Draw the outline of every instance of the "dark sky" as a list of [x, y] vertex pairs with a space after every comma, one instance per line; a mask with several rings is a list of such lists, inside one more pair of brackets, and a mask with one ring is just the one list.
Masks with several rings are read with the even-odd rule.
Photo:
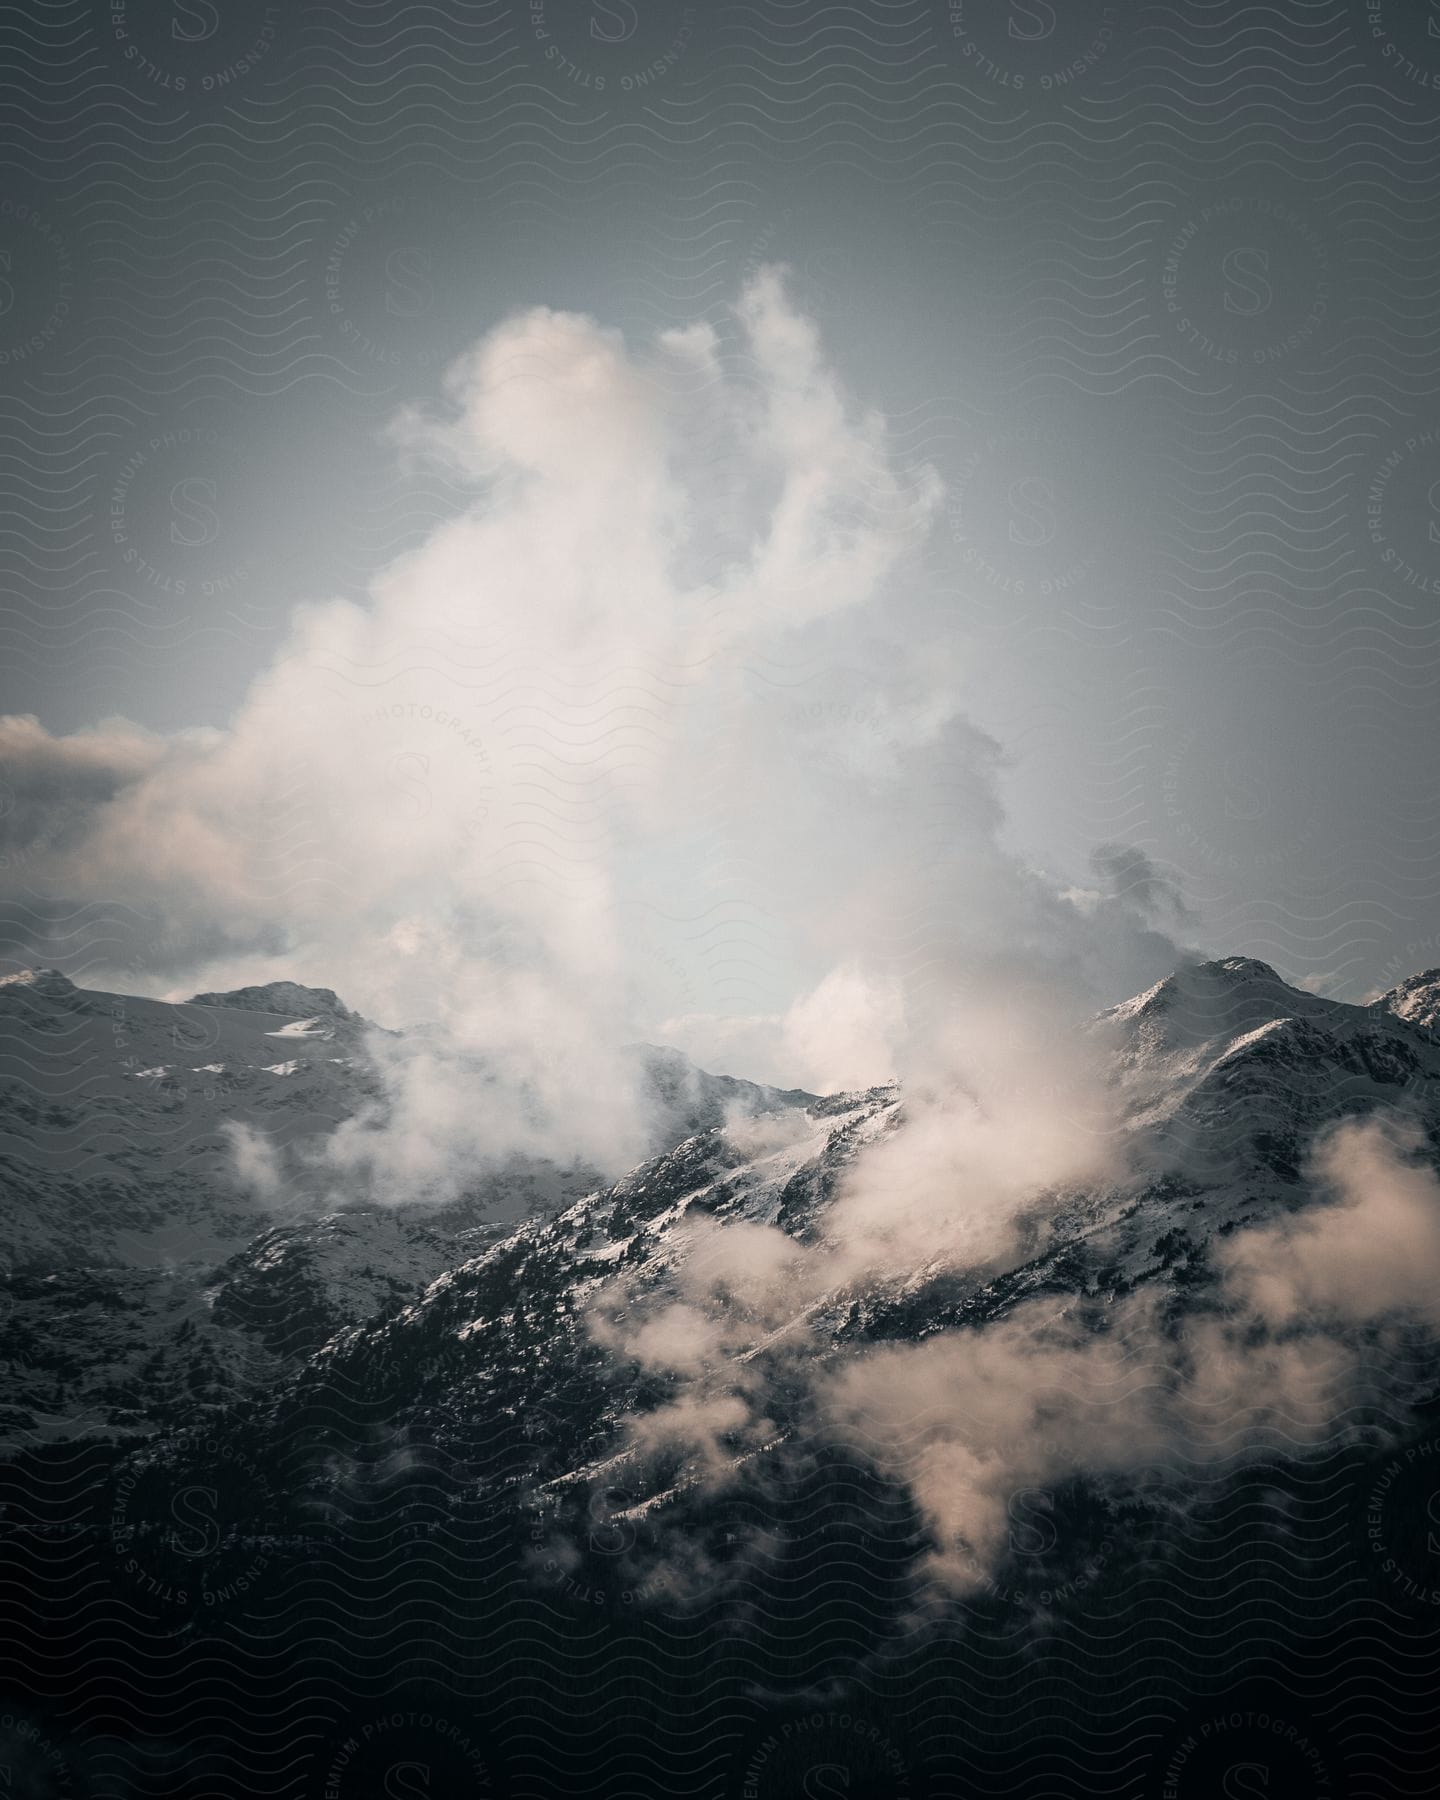
[[925, 571], [929, 628], [963, 647], [969, 713], [1004, 746], [1011, 839], [1031, 858], [1079, 878], [1097, 842], [1137, 845], [1179, 883], [1215, 950], [1245, 952], [1350, 998], [1440, 959], [1440, 731], [1434, 699], [1440, 632], [1440, 232], [1435, 221], [1440, 6], [1397, 0], [1284, 0], [1278, 5], [925, 0], [684, 6], [672, 0], [258, 6], [251, 0], [36, 0], [0, 11], [0, 381], [4, 417], [0, 710], [34, 713], [55, 733], [119, 714], [160, 730], [225, 722], [304, 597], [349, 595], [456, 504], [441, 476], [404, 466], [383, 431], [400, 405], [432, 400], [445, 365], [512, 309], [538, 303], [586, 312], [636, 338], [697, 318], [722, 327], [747, 271], [780, 260], [853, 391], [888, 414], [905, 456], [934, 463], [948, 491]]

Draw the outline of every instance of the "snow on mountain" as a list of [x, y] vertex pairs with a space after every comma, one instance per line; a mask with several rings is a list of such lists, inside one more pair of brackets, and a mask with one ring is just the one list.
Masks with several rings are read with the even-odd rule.
[[[16, 1198], [0, 1230], [0, 1256], [15, 1269], [124, 1263], [157, 1266], [223, 1254], [244, 1244], [266, 1215], [236, 1175], [228, 1123], [241, 1124], [282, 1148], [320, 1139], [381, 1091], [363, 1049], [367, 1026], [322, 990], [296, 989], [290, 983], [180, 1003], [80, 989], [55, 970], [8, 979], [0, 989], [0, 1182]], [[297, 1001], [307, 1016], [333, 1023], [323, 1054], [286, 1055]]]
[[9, 987], [25, 990], [38, 995], [66, 996], [76, 991], [74, 984], [61, 971], [54, 969], [25, 969], [0, 977], [0, 990]]
[[[1290, 988], [1264, 963], [1235, 958], [1187, 967], [1096, 1021], [1090, 1042], [1109, 1072], [1120, 1115], [1120, 1176], [1095, 1191], [1037, 1194], [1010, 1251], [968, 1268], [937, 1243], [908, 1266], [866, 1273], [825, 1258], [837, 1197], [858, 1155], [906, 1130], [905, 1103], [896, 1088], [825, 1098], [797, 1094], [770, 1126], [732, 1114], [552, 1217], [532, 1220], [435, 1278], [423, 1292], [381, 1320], [344, 1329], [276, 1389], [259, 1430], [300, 1457], [316, 1493], [328, 1493], [330, 1461], [306, 1463], [303, 1422], [330, 1416], [341, 1435], [361, 1403], [383, 1411], [389, 1432], [460, 1464], [478, 1454], [508, 1459], [516, 1494], [560, 1511], [599, 1469], [639, 1517], [713, 1468], [714, 1444], [656, 1457], [654, 1421], [707, 1408], [736, 1463], [773, 1452], [799, 1424], [791, 1359], [801, 1354], [809, 1382], [817, 1370], [883, 1344], [917, 1344], [943, 1333], [997, 1325], [1028, 1300], [1104, 1309], [1146, 1290], [1181, 1308], [1214, 1289], [1213, 1249], [1241, 1228], [1275, 1223], [1315, 1199], [1306, 1159], [1327, 1127], [1380, 1112], [1414, 1116], [1440, 1145], [1440, 1043], [1399, 1011], [1332, 1002]], [[797, 1283], [791, 1304], [748, 1310], [742, 1285], [725, 1317], [724, 1341], [705, 1342], [706, 1320], [690, 1305], [696, 1268], [714, 1254], [719, 1229], [784, 1236], [834, 1272], [833, 1284]], [[759, 1384], [767, 1435], [763, 1444], [747, 1439], [736, 1394]]]
[[[247, 1190], [235, 1160], [233, 1128], [240, 1125], [277, 1150], [306, 1150], [364, 1107], [384, 1107], [384, 1086], [366, 1048], [373, 1027], [329, 991], [286, 982], [198, 996], [183, 1004], [79, 989], [58, 970], [27, 971], [0, 982], [0, 1181], [11, 1201], [0, 1229], [0, 1275], [10, 1276], [0, 1335], [12, 1372], [1, 1429], [19, 1438], [156, 1430], [190, 1404], [207, 1410], [272, 1381], [339, 1329], [382, 1311], [517, 1222], [559, 1211], [600, 1181], [596, 1171], [519, 1157], [482, 1173], [447, 1206], [368, 1204], [320, 1211], [304, 1194], [263, 1197]], [[639, 1063], [660, 1143], [717, 1125], [738, 1105], [758, 1115], [797, 1098], [697, 1070], [676, 1052], [636, 1045], [623, 1054]]]
[[[0, 1265], [45, 1272], [60, 1266], [165, 1266], [225, 1256], [278, 1216], [304, 1220], [335, 1204], [335, 1177], [321, 1169], [305, 1186], [306, 1156], [341, 1124], [363, 1110], [384, 1115], [387, 1088], [370, 1050], [377, 1040], [403, 1049], [407, 1034], [383, 1031], [346, 1007], [330, 990], [281, 982], [173, 1002], [81, 989], [54, 970], [13, 975], [0, 985], [0, 1182], [15, 1199], [0, 1226]], [[521, 1159], [478, 1174], [451, 1222], [472, 1225], [488, 1215], [514, 1220], [573, 1196], [597, 1178], [592, 1170], [557, 1170], [538, 1158]], [[744, 1084], [682, 1071], [668, 1052], [637, 1052], [655, 1067], [655, 1112], [676, 1136], [692, 1120], [715, 1120]], [[235, 1159], [236, 1126], [278, 1155], [291, 1152], [296, 1192], [259, 1196]]]
[[[165, 1432], [186, 1385], [220, 1416], [242, 1391], [268, 1396], [244, 1429], [282, 1442], [329, 1409], [344, 1426], [359, 1396], [382, 1397], [388, 1428], [459, 1456], [477, 1442], [513, 1451], [556, 1504], [598, 1459], [630, 1473], [639, 1507], [657, 1499], [659, 1474], [635, 1472], [635, 1427], [681, 1393], [692, 1272], [717, 1242], [792, 1243], [824, 1271], [837, 1198], [856, 1159], [907, 1130], [904, 1098], [895, 1087], [827, 1098], [699, 1072], [675, 1053], [636, 1046], [667, 1147], [618, 1181], [574, 1187], [536, 1170], [513, 1172], [508, 1225], [494, 1211], [362, 1209], [267, 1225], [183, 1280], [152, 1270], [134, 1287], [112, 1269], [26, 1276], [13, 1313], [35, 1373], [17, 1405], [41, 1436], [60, 1430], [68, 1404], [85, 1430]], [[792, 1301], [747, 1315], [742, 1293], [714, 1355], [716, 1396], [732, 1381], [786, 1384], [785, 1364], [801, 1345], [809, 1363], [1000, 1321], [1027, 1299], [1107, 1305], [1146, 1288], [1180, 1300], [1205, 1290], [1213, 1248], [1238, 1230], [1280, 1220], [1313, 1200], [1306, 1160], [1327, 1127], [1376, 1113], [1410, 1115], [1440, 1145], [1440, 1047], [1415, 1000], [1425, 977], [1366, 1007], [1295, 991], [1262, 962], [1232, 958], [1188, 966], [1095, 1020], [1088, 1042], [1116, 1100], [1117, 1176], [1095, 1188], [1036, 1194], [1006, 1251], [970, 1267], [937, 1242], [880, 1275], [834, 1262], [834, 1277], [795, 1285]], [[287, 1025], [353, 1017], [296, 988], [281, 1012], [205, 999], [213, 1034], [200, 1056], [248, 1072], [250, 1105], [276, 1095], [262, 1061]], [[24, 988], [29, 998], [3, 1016], [28, 1049], [59, 1039], [91, 1048], [111, 997]], [[82, 1356], [64, 1373], [62, 1312], [105, 1322], [119, 1377], [109, 1388]], [[155, 1046], [181, 1022], [158, 1002], [126, 1002], [127, 1028]], [[149, 1126], [149, 1084], [129, 1083], [139, 1126]], [[658, 1343], [672, 1334], [674, 1367], [633, 1347]], [[668, 1490], [684, 1483], [683, 1459], [660, 1466]], [[776, 1403], [772, 1424], [779, 1443], [787, 1408]]]
[[272, 1037], [290, 1039], [312, 1039], [317, 1038], [328, 1041], [333, 1035], [333, 1029], [323, 1024], [320, 1018], [316, 1017], [296, 1020], [268, 1034]]
[[[1292, 989], [1267, 965], [1252, 959], [1231, 958], [1179, 969], [1150, 991], [1100, 1016], [1096, 1037], [1110, 1043], [1129, 1128], [1146, 1139], [1152, 1161], [1212, 1190], [1291, 1187], [1317, 1135], [1340, 1118], [1364, 1117], [1378, 1110], [1433, 1112], [1440, 1069], [1440, 1044], [1414, 1017], [1385, 1005], [1353, 1005]], [[1206, 1214], [1215, 1217], [1220, 1201], [1213, 1197]]]
[[1431, 968], [1410, 977], [1381, 996], [1373, 1004], [1376, 1009], [1389, 1012], [1413, 1025], [1440, 1032], [1440, 968]]

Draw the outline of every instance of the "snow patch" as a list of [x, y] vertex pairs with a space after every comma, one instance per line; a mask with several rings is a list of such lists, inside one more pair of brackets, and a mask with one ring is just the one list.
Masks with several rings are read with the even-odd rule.
[[268, 1036], [287, 1039], [306, 1038], [328, 1038], [333, 1035], [332, 1031], [319, 1016], [295, 1020], [278, 1029], [264, 1033]]
[[599, 1262], [610, 1262], [617, 1261], [623, 1256], [635, 1239], [633, 1233], [632, 1236], [609, 1244], [602, 1250], [591, 1252], [581, 1252], [588, 1260]]
[[1221, 1060], [1226, 1060], [1246, 1048], [1282, 1029], [1289, 1021], [1284, 1018], [1275, 1018], [1235, 1038], [1227, 1045]]

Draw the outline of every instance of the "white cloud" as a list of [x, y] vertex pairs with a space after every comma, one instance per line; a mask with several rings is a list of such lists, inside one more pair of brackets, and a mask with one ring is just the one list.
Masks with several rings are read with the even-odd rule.
[[[670, 1019], [680, 1046], [787, 1085], [844, 1086], [922, 1070], [975, 993], [1013, 991], [1020, 970], [1082, 1011], [1165, 971], [1174, 948], [1120, 896], [1080, 908], [1001, 848], [995, 746], [958, 716], [958, 653], [911, 574], [939, 499], [933, 470], [905, 466], [878, 415], [849, 398], [776, 271], [762, 270], [738, 300], [736, 346], [701, 325], [635, 347], [591, 319], [538, 307], [501, 323], [449, 371], [439, 412], [409, 411], [394, 432], [411, 453], [443, 458], [474, 488], [474, 501], [376, 579], [366, 604], [322, 599], [297, 611], [289, 639], [226, 729], [160, 738], [122, 723], [60, 739], [30, 720], [6, 725], [27, 800], [10, 808], [16, 861], [0, 873], [36, 916], [103, 903], [107, 944], [130, 931], [114, 985], [168, 992], [285, 977], [326, 985], [382, 1024], [442, 1020], [455, 1051], [390, 1067], [391, 1107], [336, 1137], [336, 1166], [433, 1189], [479, 1161], [527, 1148], [618, 1167], [643, 1139], [640, 1097], [613, 1047]], [[479, 1056], [495, 1078], [479, 1093], [467, 1072]]]
[[234, 1180], [243, 1190], [264, 1203], [275, 1199], [282, 1190], [282, 1162], [278, 1147], [265, 1132], [242, 1121], [226, 1121], [220, 1127], [229, 1144]]
[[1233, 1291], [1268, 1324], [1281, 1328], [1299, 1323], [1354, 1323], [1402, 1313], [1440, 1324], [1440, 1185], [1431, 1169], [1415, 1160], [1424, 1143], [1415, 1129], [1397, 1121], [1372, 1120], [1340, 1126], [1321, 1143], [1314, 1158], [1312, 1177], [1335, 1198], [1265, 1228], [1244, 1233], [1224, 1247], [1219, 1257]]

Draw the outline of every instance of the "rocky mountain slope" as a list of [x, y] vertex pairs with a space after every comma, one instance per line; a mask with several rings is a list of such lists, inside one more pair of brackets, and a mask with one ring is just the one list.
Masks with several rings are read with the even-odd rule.
[[[523, 1412], [569, 1420], [541, 1473], [567, 1478], [640, 1410], [662, 1406], [686, 1385], [661, 1364], [637, 1362], [595, 1330], [606, 1309], [637, 1324], [687, 1300], [690, 1265], [723, 1227], [744, 1226], [824, 1247], [833, 1195], [862, 1148], [905, 1127], [897, 1089], [822, 1098], [702, 1075], [674, 1052], [646, 1052], [656, 1118], [680, 1141], [615, 1184], [581, 1170], [537, 1193], [518, 1226], [484, 1207], [364, 1207], [278, 1221], [235, 1192], [225, 1121], [261, 1122], [280, 1141], [323, 1131], [378, 1093], [363, 1022], [328, 991], [285, 985], [198, 996], [185, 1006], [82, 992], [52, 971], [0, 987], [12, 1263], [4, 1341], [11, 1364], [9, 1429], [24, 1434], [153, 1432], [264, 1394], [273, 1419], [322, 1392], [392, 1390], [412, 1426], [434, 1441], [503, 1436]], [[833, 1286], [797, 1293], [793, 1319], [740, 1321], [720, 1357], [721, 1373], [771, 1360], [801, 1331], [810, 1355], [840, 1354], [849, 1343], [903, 1340], [1001, 1316], [1027, 1294], [1109, 1295], [1203, 1271], [1213, 1241], [1306, 1203], [1308, 1151], [1326, 1126], [1378, 1110], [1412, 1116], [1440, 1143], [1440, 971], [1416, 976], [1367, 1007], [1295, 991], [1263, 964], [1235, 958], [1185, 968], [1095, 1021], [1090, 1040], [1116, 1094], [1121, 1174], [1097, 1191], [1040, 1195], [1008, 1257], [965, 1268], [939, 1251], [881, 1275], [838, 1272]]]
[[[16, 1442], [153, 1431], [203, 1417], [273, 1383], [340, 1329], [388, 1310], [519, 1222], [558, 1211], [601, 1181], [596, 1170], [516, 1156], [480, 1170], [443, 1206], [386, 1196], [348, 1203], [335, 1173], [263, 1192], [247, 1180], [236, 1128], [275, 1155], [310, 1149], [360, 1111], [384, 1119], [387, 1095], [375, 1048], [404, 1051], [407, 1034], [383, 1031], [347, 1008], [331, 990], [281, 982], [171, 1002], [80, 989], [54, 969], [0, 980], [0, 1182], [9, 1202], [0, 1221], [0, 1350], [9, 1372], [0, 1417], [0, 1439]], [[637, 1063], [660, 1141], [719, 1124], [732, 1106], [782, 1110], [810, 1099], [699, 1071], [678, 1053], [639, 1045], [624, 1053]], [[433, 1049], [433, 1030], [415, 1039]]]
[[165, 1265], [226, 1254], [243, 1246], [265, 1214], [237, 1176], [230, 1124], [261, 1132], [280, 1149], [322, 1137], [382, 1093], [364, 1046], [371, 1028], [327, 991], [285, 984], [228, 995], [203, 995], [183, 1004], [84, 990], [54, 970], [22, 973], [0, 981], [0, 1180], [15, 1199], [0, 1230], [0, 1252], [11, 1268], [47, 1272], [66, 1266]]
[[[1375, 1114], [1407, 1117], [1440, 1150], [1440, 1040], [1424, 1020], [1440, 982], [1434, 971], [1363, 1007], [1291, 990], [1265, 965], [1239, 958], [1188, 967], [1095, 1021], [1089, 1040], [1115, 1098], [1114, 1175], [1100, 1186], [1035, 1194], [1003, 1251], [975, 1263], [928, 1244], [902, 1265], [856, 1267], [836, 1251], [837, 1198], [860, 1157], [907, 1132], [906, 1102], [894, 1087], [826, 1098], [792, 1095], [785, 1110], [710, 1123], [630, 1174], [493, 1240], [402, 1301], [341, 1329], [234, 1413], [228, 1428], [253, 1464], [273, 1458], [272, 1492], [288, 1496], [271, 1527], [306, 1516], [346, 1517], [360, 1445], [366, 1443], [510, 1501], [539, 1536], [572, 1534], [598, 1489], [632, 1523], [683, 1503], [686, 1492], [785, 1458], [786, 1447], [813, 1439], [816, 1380], [881, 1350], [995, 1328], [1036, 1299], [1104, 1330], [1106, 1316], [1138, 1294], [1181, 1314], [1216, 1304], [1217, 1246], [1321, 1202], [1307, 1159], [1326, 1127]], [[800, 1260], [757, 1284], [745, 1257], [788, 1239]], [[195, 1472], [187, 1453], [163, 1450], [145, 1464]]]
[[[1417, 976], [1365, 1007], [1294, 991], [1261, 963], [1229, 959], [1189, 966], [1092, 1022], [1077, 1050], [1106, 1095], [1103, 1173], [1035, 1185], [978, 1253], [944, 1181], [913, 1190], [906, 1160], [935, 1123], [922, 1100], [891, 1087], [826, 1097], [753, 1088], [644, 1051], [663, 1148], [623, 1177], [543, 1197], [521, 1218], [366, 1205], [262, 1223], [244, 1243], [191, 1265], [30, 1266], [9, 1283], [10, 1450], [0, 1469], [0, 1516], [11, 1572], [5, 1643], [34, 1728], [72, 1755], [93, 1793], [231, 1793], [236, 1768], [263, 1767], [276, 1794], [399, 1791], [418, 1767], [459, 1792], [798, 1792], [807, 1778], [855, 1794], [1010, 1792], [1019, 1767], [1035, 1792], [1218, 1792], [1239, 1760], [1277, 1792], [1433, 1792], [1432, 1747], [1373, 1730], [1400, 1689], [1415, 1720], [1433, 1714], [1430, 1662], [1436, 1383], [1426, 1317], [1360, 1319], [1355, 1349], [1376, 1379], [1335, 1409], [1324, 1387], [1340, 1339], [1248, 1318], [1230, 1286], [1232, 1250], [1336, 1209], [1313, 1155], [1332, 1127], [1373, 1117], [1403, 1120], [1407, 1204], [1432, 1211], [1440, 1142], [1440, 970]], [[1166, 1398], [1189, 1368], [1202, 1403], [1170, 1450], [1183, 1484], [1157, 1480], [1165, 1448], [1133, 1396]], [[912, 1225], [878, 1259], [855, 1231], [856, 1192], [909, 1208]], [[998, 1482], [1001, 1531], [989, 1544], [945, 1509]], [[1288, 1384], [1260, 1461], [1239, 1451], [1277, 1369]], [[52, 1726], [78, 1694], [99, 1695], [100, 1736], [72, 1744]], [[1334, 1706], [1309, 1707], [1307, 1683], [1354, 1706], [1357, 1726], [1337, 1749]], [[1407, 1785], [1374, 1778], [1375, 1746], [1405, 1761]], [[1281, 1721], [1291, 1755], [1233, 1719]], [[1336, 1784], [1298, 1786], [1319, 1743]], [[1363, 1291], [1369, 1247], [1352, 1233], [1344, 1248]], [[1324, 1431], [1299, 1431], [1313, 1389]], [[379, 1786], [363, 1784], [380, 1733]]]

